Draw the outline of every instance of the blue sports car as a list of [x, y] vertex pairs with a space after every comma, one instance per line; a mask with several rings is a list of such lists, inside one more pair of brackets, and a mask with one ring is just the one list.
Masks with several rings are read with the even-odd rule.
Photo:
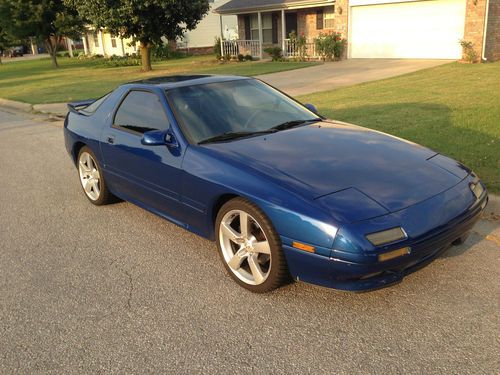
[[401, 281], [404, 276], [430, 262], [451, 245], [462, 243], [487, 204], [487, 192], [480, 180], [471, 170], [458, 162], [424, 147], [374, 130], [323, 118], [312, 105], [303, 105], [276, 89], [256, 79], [233, 76], [192, 75], [156, 78], [125, 84], [100, 99], [71, 103], [64, 127], [66, 148], [75, 164], [84, 193], [93, 204], [100, 205], [114, 201], [116, 197], [129, 201], [204, 237], [215, 240], [223, 263], [229, 274], [240, 285], [253, 292], [266, 292], [278, 287], [291, 278], [328, 287], [357, 291], [379, 288]]

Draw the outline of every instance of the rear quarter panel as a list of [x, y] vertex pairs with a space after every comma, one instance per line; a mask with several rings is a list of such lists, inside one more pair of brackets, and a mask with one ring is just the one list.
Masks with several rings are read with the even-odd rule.
[[66, 118], [64, 127], [65, 145], [75, 164], [78, 150], [81, 144], [87, 145], [94, 153], [97, 158], [99, 163], [103, 166], [102, 154], [100, 146], [100, 141], [102, 130], [112, 114], [119, 98], [121, 97], [123, 90], [119, 88], [109, 95], [93, 114], [88, 116], [86, 115], [69, 112]]

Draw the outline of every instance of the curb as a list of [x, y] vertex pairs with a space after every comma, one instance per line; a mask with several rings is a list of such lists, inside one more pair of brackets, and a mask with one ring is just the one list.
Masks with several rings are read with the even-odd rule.
[[54, 103], [50, 104], [37, 104], [32, 106], [32, 111], [36, 113], [40, 113], [54, 116], [64, 118], [68, 112], [68, 110], [65, 103], [64, 105], [63, 103], [63, 108], [61, 108], [61, 103]]
[[6, 99], [0, 98], [0, 106], [9, 108], [28, 113], [32, 112], [33, 108], [32, 104], [27, 103], [10, 100]]
[[3, 108], [13, 110], [20, 112], [35, 114], [42, 114], [47, 115], [51, 118], [62, 119], [66, 116], [67, 112], [66, 108], [66, 104], [64, 102], [64, 111], [58, 108], [63, 103], [39, 104], [34, 105], [27, 103], [11, 100], [0, 98], [0, 108]]
[[500, 216], [500, 196], [489, 194], [489, 201], [485, 209], [484, 214], [484, 215], [489, 216], [487, 215], [494, 216]]

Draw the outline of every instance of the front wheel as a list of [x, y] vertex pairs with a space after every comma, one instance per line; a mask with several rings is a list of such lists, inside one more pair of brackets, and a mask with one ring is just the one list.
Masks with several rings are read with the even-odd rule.
[[242, 198], [236, 198], [223, 205], [217, 216], [216, 223], [216, 240], [223, 263], [230, 276], [240, 285], [253, 292], [262, 293], [270, 291], [279, 287], [289, 278], [286, 262], [281, 247], [281, 241], [271, 222], [256, 205]]
[[90, 202], [96, 205], [104, 205], [112, 202], [113, 195], [109, 191], [105, 182], [102, 170], [100, 167], [94, 154], [87, 146], [83, 146], [79, 152], [78, 157], [78, 170], [80, 182], [84, 192]]

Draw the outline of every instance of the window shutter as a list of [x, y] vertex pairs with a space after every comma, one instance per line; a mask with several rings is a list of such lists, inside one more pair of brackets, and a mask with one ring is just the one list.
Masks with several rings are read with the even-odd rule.
[[323, 28], [324, 23], [323, 10], [317, 10], [316, 15], [316, 29], [318, 30], [322, 30]]
[[272, 42], [273, 44], [277, 44], [278, 42], [278, 15], [275, 13], [273, 13], [272, 18]]
[[250, 15], [246, 15], [244, 16], [245, 34], [245, 39], [247, 40], [251, 40], [251, 34]]

